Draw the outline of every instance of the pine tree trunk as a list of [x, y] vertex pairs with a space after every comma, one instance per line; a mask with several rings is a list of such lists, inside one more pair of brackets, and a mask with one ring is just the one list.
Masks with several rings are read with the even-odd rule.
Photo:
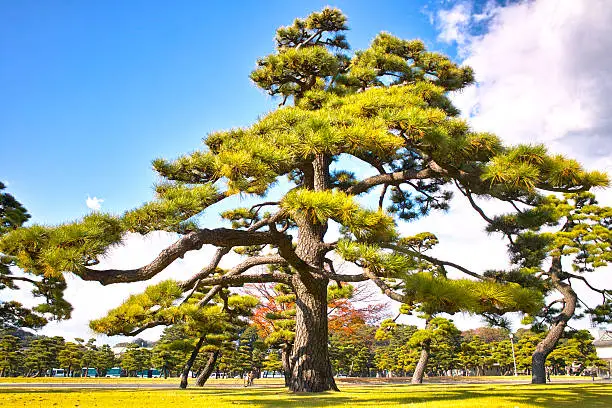
[[[321, 392], [331, 390], [339, 391], [333, 377], [328, 348], [327, 286], [330, 281], [325, 277], [324, 266], [325, 255], [328, 251], [323, 244], [328, 223], [321, 224], [305, 217], [297, 217], [296, 222], [299, 228], [297, 245], [295, 251], [299, 261], [294, 259], [294, 266], [297, 271], [293, 278], [292, 284], [296, 297], [296, 318], [295, 337], [291, 357], [291, 377], [289, 383], [289, 389], [294, 392]], [[315, 191], [327, 191], [332, 187], [329, 169], [331, 157], [325, 154], [316, 154], [311, 166], [304, 167], [304, 186]], [[302, 262], [306, 265], [295, 265]]]
[[185, 389], [187, 388], [188, 382], [189, 373], [198, 355], [200, 349], [206, 337], [202, 336], [198, 341], [196, 345], [184, 367], [181, 375], [180, 388]]
[[573, 316], [576, 308], [577, 296], [570, 285], [561, 281], [559, 276], [561, 272], [561, 261], [559, 257], [554, 257], [551, 269], [551, 277], [553, 285], [563, 296], [564, 306], [559, 316], [556, 317], [555, 322], [551, 327], [545, 338], [538, 343], [532, 356], [532, 384], [546, 384], [546, 379], [545, 361], [548, 355], [554, 348], [561, 337], [568, 322]]
[[430, 342], [426, 341], [423, 345], [423, 347], [421, 351], [419, 360], [415, 368], [415, 370], [411, 380], [411, 384], [422, 384], [424, 375], [428, 361], [430, 353]]
[[204, 386], [204, 385], [212, 373], [214, 369], [217, 359], [220, 353], [221, 352], [217, 350], [209, 354], [209, 357], [205, 367], [202, 371], [198, 376], [196, 380], [196, 386], [200, 387]]
[[289, 385], [289, 389], [294, 392], [321, 392], [331, 390], [339, 391], [333, 377], [328, 350], [327, 288], [328, 280], [320, 278], [316, 279], [313, 277], [307, 285], [296, 276], [294, 280], [294, 287], [296, 294], [296, 331], [291, 358], [292, 372]]
[[291, 375], [292, 372], [290, 360], [291, 354], [291, 345], [287, 343], [282, 347], [281, 352], [282, 367], [284, 378], [285, 383], [285, 387], [289, 387], [290, 383]]

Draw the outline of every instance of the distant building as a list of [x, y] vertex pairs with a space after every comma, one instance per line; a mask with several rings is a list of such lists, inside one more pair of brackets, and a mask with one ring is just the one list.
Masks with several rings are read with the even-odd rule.
[[612, 371], [612, 331], [608, 330], [600, 330], [596, 339], [593, 343], [594, 347], [595, 346], [598, 357], [608, 362], [608, 368], [610, 374]]

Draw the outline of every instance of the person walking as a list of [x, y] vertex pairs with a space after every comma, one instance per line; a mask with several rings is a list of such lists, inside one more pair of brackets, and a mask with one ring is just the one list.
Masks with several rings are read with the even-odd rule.
[[254, 373], [252, 369], [247, 375], [245, 378], [245, 382], [244, 387], [248, 387], [253, 385], [254, 377]]

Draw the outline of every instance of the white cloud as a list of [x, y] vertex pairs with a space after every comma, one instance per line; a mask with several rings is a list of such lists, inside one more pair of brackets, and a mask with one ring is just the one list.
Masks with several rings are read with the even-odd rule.
[[[439, 40], [456, 43], [465, 63], [474, 69], [478, 83], [451, 96], [475, 130], [495, 132], [508, 144], [527, 143], [545, 143], [551, 152], [563, 154], [579, 160], [586, 168], [604, 170], [612, 175], [612, 107], [612, 55], [609, 51], [612, 47], [612, 3], [605, 0], [576, 0], [570, 1], [540, 0], [536, 2], [523, 2], [503, 7], [495, 7], [490, 3], [483, 17], [472, 15], [466, 19], [466, 10], [472, 10], [471, 3], [463, 2], [446, 11], [439, 11], [437, 25], [442, 30]], [[502, 254], [491, 238], [473, 234], [469, 240], [471, 247], [479, 249], [476, 263], [496, 263]], [[469, 252], [464, 239], [449, 236], [453, 249], [444, 253], [464, 260]], [[597, 287], [612, 287], [612, 277], [609, 269], [589, 276]], [[473, 28], [480, 18], [488, 21], [488, 30], [482, 35], [473, 35]], [[581, 285], [577, 285], [577, 290], [587, 302], [598, 302], [598, 298]], [[601, 204], [612, 205], [612, 192], [600, 190], [596, 192]]]
[[499, 7], [488, 13], [492, 16], [488, 32], [481, 36], [464, 35], [460, 46], [465, 57], [464, 63], [474, 68], [478, 84], [454, 95], [454, 100], [476, 130], [493, 131], [510, 143], [545, 143], [552, 151], [576, 158], [590, 168], [602, 168], [612, 171], [612, 100], [608, 97], [612, 91], [612, 31], [612, 4], [605, 0], [579, 0], [571, 1], [541, 0], [536, 2], [525, 2], [505, 7]]
[[438, 39], [443, 42], [448, 43], [454, 43], [463, 44], [468, 38], [468, 33], [469, 25], [472, 19], [472, 5], [468, 2], [462, 2], [447, 10], [440, 10], [438, 13], [437, 26], [439, 30]]
[[95, 211], [99, 211], [101, 208], [101, 203], [105, 201], [104, 200], [96, 197], [94, 196], [93, 198], [89, 196], [86, 200], [86, 203], [87, 207]]

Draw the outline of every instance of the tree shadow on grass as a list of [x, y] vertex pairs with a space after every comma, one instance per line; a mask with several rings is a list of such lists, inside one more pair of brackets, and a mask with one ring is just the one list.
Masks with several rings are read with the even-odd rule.
[[592, 385], [558, 385], [546, 386], [520, 385], [476, 385], [454, 386], [429, 385], [415, 386], [406, 385], [396, 386], [365, 386], [345, 387], [342, 393], [330, 392], [318, 394], [290, 393], [283, 389], [275, 388], [251, 388], [247, 389], [211, 388], [192, 388], [185, 391], [162, 389], [94, 389], [72, 388], [43, 389], [30, 388], [0, 389], [0, 400], [4, 395], [35, 394], [39, 398], [47, 395], [51, 398], [64, 394], [85, 392], [92, 398], [113, 392], [117, 398], [138, 398], [138, 393], [145, 391], [152, 400], [184, 402], [188, 399], [192, 402], [204, 403], [208, 400], [229, 406], [296, 407], [312, 406], [321, 407], [356, 406], [374, 407], [379, 406], [405, 406], [413, 404], [429, 404], [441, 407], [473, 405], [495, 407], [513, 407], [520, 404], [544, 408], [570, 406], [591, 407], [612, 407], [612, 386], [604, 384]]
[[451, 388], [443, 387], [426, 387], [402, 386], [395, 389], [387, 387], [361, 387], [357, 389], [349, 389], [344, 393], [336, 393], [330, 392], [316, 395], [308, 394], [296, 394], [282, 393], [282, 400], [275, 396], [256, 394], [249, 401], [234, 401], [235, 406], [255, 404], [266, 407], [300, 407], [309, 406], [326, 407], [349, 406], [354, 405], [375, 407], [380, 405], [403, 406], [414, 404], [439, 403], [441, 407], [455, 406], [460, 407], [465, 405], [472, 401], [476, 404], [481, 401], [486, 401], [491, 407], [502, 406], [514, 406], [518, 404], [528, 404], [532, 406], [545, 408], [580, 405], [582, 407], [612, 407], [612, 387], [604, 385], [599, 385], [583, 387], [560, 386], [552, 389], [533, 386], [517, 386], [509, 385], [502, 388], [498, 386], [455, 387]]

